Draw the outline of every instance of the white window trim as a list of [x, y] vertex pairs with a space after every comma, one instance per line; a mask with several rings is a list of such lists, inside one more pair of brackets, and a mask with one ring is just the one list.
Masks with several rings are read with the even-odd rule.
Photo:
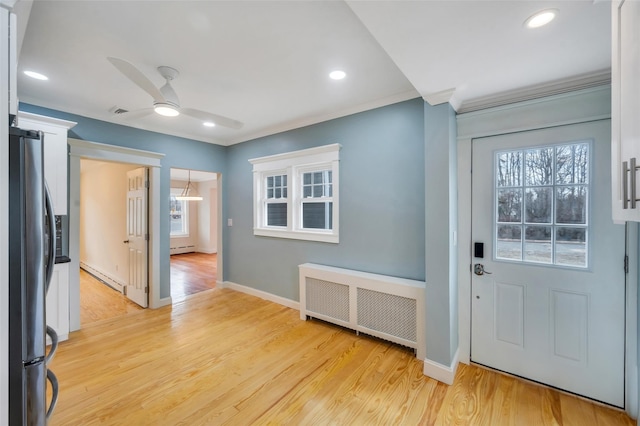
[[[324, 146], [258, 158], [248, 160], [253, 166], [254, 206], [254, 235], [262, 236], [334, 243], [339, 243], [339, 151], [341, 147], [338, 143]], [[301, 200], [302, 202], [301, 181], [302, 171], [306, 171], [331, 168], [332, 174], [333, 196], [333, 230], [316, 230], [302, 229]], [[264, 215], [265, 210], [263, 206], [265, 188], [264, 183], [266, 176], [279, 174], [287, 174], [287, 198], [282, 200], [287, 200], [287, 227], [267, 227]]]

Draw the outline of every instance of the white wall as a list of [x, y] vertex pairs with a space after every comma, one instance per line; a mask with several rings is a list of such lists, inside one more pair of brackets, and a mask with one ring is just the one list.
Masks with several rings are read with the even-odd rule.
[[218, 211], [217, 200], [217, 180], [197, 182], [198, 191], [203, 197], [203, 201], [198, 203], [198, 238], [197, 251], [204, 253], [217, 253], [217, 215]]
[[127, 208], [127, 171], [138, 167], [128, 164], [124, 164], [86, 160], [81, 161], [80, 196], [80, 263], [90, 267], [91, 272], [98, 272], [101, 278], [107, 277], [121, 285], [126, 285], [128, 278], [128, 247], [124, 242], [127, 238], [126, 228]]

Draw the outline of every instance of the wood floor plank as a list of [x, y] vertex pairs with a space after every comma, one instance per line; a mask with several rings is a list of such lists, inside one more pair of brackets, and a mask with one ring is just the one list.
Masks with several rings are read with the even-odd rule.
[[[95, 322], [130, 314], [143, 309], [118, 291], [110, 287], [81, 268], [79, 272], [80, 284], [80, 322], [83, 327]], [[172, 301], [178, 302], [193, 294], [212, 289], [216, 287], [217, 275], [217, 254], [193, 253], [174, 255], [170, 256], [171, 272], [170, 280]]]
[[82, 302], [80, 306], [80, 320], [82, 325], [86, 325], [94, 322], [113, 317], [125, 315], [143, 309], [139, 306], [125, 297], [118, 291], [101, 282], [84, 270], [79, 269], [80, 285], [80, 298]]
[[194, 252], [190, 253], [171, 255], [170, 259], [171, 265], [171, 274], [170, 278], [171, 284], [171, 296], [174, 301], [178, 301], [183, 299], [187, 296], [216, 287], [217, 277], [217, 253], [210, 254]]
[[415, 358], [411, 350], [319, 321], [301, 321], [297, 311], [232, 290], [215, 288], [187, 297], [179, 303], [156, 310], [142, 310], [92, 323], [62, 342], [51, 366], [60, 380], [60, 400], [49, 425], [326, 425], [545, 425], [594, 424], [630, 426], [636, 424], [622, 412], [472, 365], [460, 365], [453, 386], [447, 386], [423, 375], [423, 363]]

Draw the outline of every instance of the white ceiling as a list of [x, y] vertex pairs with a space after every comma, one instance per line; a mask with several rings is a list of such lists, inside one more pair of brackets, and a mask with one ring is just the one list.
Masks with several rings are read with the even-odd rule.
[[189, 179], [193, 182], [199, 182], [217, 180], [217, 174], [215, 173], [193, 170], [181, 169], [175, 168], [171, 168], [170, 171], [171, 180], [175, 180], [188, 181]]
[[[74, 1], [38, 0], [20, 16], [21, 22], [28, 20], [19, 58], [18, 96], [21, 101], [107, 121], [223, 145], [227, 145], [420, 96], [433, 104], [448, 100], [459, 111], [534, 92], [531, 87], [544, 87], [546, 91], [607, 79], [610, 66], [610, 3], [606, 1], [495, 1], [491, 0], [389, 1]], [[131, 111], [152, 106], [152, 98], [121, 74], [106, 58], [112, 56], [131, 62], [159, 87], [165, 82], [155, 68], [163, 64], [178, 69], [181, 75], [172, 84], [183, 106], [204, 110], [244, 122], [243, 129], [207, 128], [196, 120], [182, 115], [174, 118], [152, 115], [131, 121], [110, 112], [117, 107]], [[551, 6], [559, 11], [557, 19], [547, 26], [536, 30], [525, 29], [522, 22], [533, 13]], [[49, 75], [48, 82], [33, 80], [21, 74], [28, 68]], [[340, 67], [349, 75], [342, 81], [330, 81], [327, 73]]]

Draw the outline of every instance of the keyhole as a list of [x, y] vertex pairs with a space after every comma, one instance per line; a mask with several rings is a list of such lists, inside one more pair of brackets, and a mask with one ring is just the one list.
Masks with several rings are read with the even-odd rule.
[[480, 299], [480, 296], [478, 295], [475, 297], [478, 299]]

